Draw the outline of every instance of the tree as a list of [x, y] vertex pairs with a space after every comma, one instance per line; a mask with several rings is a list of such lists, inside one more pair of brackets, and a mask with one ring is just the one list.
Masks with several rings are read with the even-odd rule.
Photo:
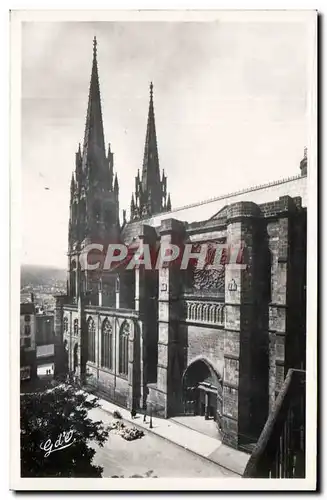
[[70, 386], [60, 385], [41, 392], [26, 394], [21, 394], [21, 477], [101, 477], [104, 468], [91, 464], [96, 451], [88, 444], [92, 441], [102, 447], [109, 436], [109, 429], [100, 421], [94, 421], [89, 418], [88, 412], [99, 406], [98, 399]]

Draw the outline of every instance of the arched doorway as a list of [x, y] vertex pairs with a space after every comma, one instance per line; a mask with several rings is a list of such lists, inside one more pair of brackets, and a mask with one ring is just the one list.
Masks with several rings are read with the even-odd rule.
[[186, 370], [183, 377], [183, 393], [184, 413], [190, 415], [198, 415], [202, 416], [207, 420], [211, 419], [217, 422], [219, 428], [221, 426], [222, 410], [222, 378], [208, 361], [201, 358], [190, 364]]

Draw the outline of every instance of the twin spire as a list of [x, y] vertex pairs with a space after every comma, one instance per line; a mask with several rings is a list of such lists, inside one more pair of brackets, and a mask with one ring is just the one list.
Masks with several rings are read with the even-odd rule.
[[135, 198], [132, 194], [131, 207], [131, 220], [136, 220], [154, 215], [171, 209], [170, 195], [167, 196], [167, 178], [163, 172], [160, 179], [160, 172], [158, 152], [156, 132], [154, 107], [153, 100], [153, 84], [151, 81], [150, 86], [150, 98], [147, 125], [145, 141], [144, 153], [142, 171], [142, 177], [140, 178], [139, 170], [135, 179]]
[[75, 175], [76, 181], [79, 180], [78, 184], [84, 183], [87, 179], [90, 184], [97, 182], [110, 191], [115, 190], [119, 192], [117, 174], [114, 175], [114, 167], [113, 154], [109, 143], [106, 155], [102, 114], [101, 98], [98, 72], [97, 51], [97, 41], [95, 36], [93, 42], [93, 56], [91, 76], [89, 90], [83, 145], [79, 144], [78, 150], [76, 154], [76, 170]]
[[92, 163], [102, 164], [106, 158], [102, 115], [100, 89], [98, 73], [97, 54], [97, 44], [96, 37], [94, 37], [93, 44], [93, 57], [92, 68], [89, 92], [87, 114], [86, 119], [83, 149], [83, 161], [84, 167], [88, 159]]
[[[113, 166], [113, 155], [110, 144], [106, 155], [105, 145], [101, 103], [97, 56], [97, 40], [94, 36], [93, 45], [93, 58], [84, 136], [82, 151], [80, 144], [76, 157], [76, 171], [73, 177], [71, 186], [72, 190], [78, 182], [78, 178], [88, 179], [89, 184], [94, 182], [99, 183], [118, 194], [119, 189], [117, 173], [114, 177]], [[171, 209], [170, 197], [166, 191], [167, 179], [164, 173], [160, 176], [153, 98], [153, 83], [150, 82], [150, 99], [141, 179], [138, 171], [135, 181], [135, 200], [132, 196], [131, 211], [131, 220], [135, 220]]]

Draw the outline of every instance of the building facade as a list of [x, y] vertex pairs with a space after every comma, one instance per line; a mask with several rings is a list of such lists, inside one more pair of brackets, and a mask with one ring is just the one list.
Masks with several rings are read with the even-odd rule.
[[36, 345], [39, 346], [54, 343], [54, 315], [43, 312], [36, 314]]
[[20, 305], [20, 346], [24, 348], [31, 349], [35, 350], [36, 346], [36, 314], [35, 307], [34, 303], [24, 303]]
[[20, 381], [32, 379], [36, 374], [36, 312], [34, 302], [24, 303], [20, 304]]
[[[151, 408], [157, 415], [167, 418], [176, 415], [202, 415], [217, 422], [217, 430], [225, 443], [237, 448], [245, 447], [257, 440], [289, 368], [305, 368], [306, 304], [306, 206], [307, 159], [304, 155], [298, 175], [178, 209], [172, 210], [166, 175], [160, 171], [154, 109], [153, 87], [151, 83], [142, 173], [136, 172], [135, 192], [131, 197], [130, 219], [119, 223], [119, 187], [111, 147], [105, 148], [95, 40], [89, 98], [83, 147], [78, 147], [71, 185], [68, 249], [68, 277], [67, 294], [57, 297], [55, 315], [55, 334], [63, 341], [66, 371], [72, 373], [110, 399], [131, 409]], [[181, 248], [188, 242], [195, 252], [205, 244], [209, 253], [218, 244], [242, 246], [241, 266], [234, 265], [228, 257], [218, 268], [212, 269], [209, 260], [202, 270], [193, 265], [183, 270], [177, 261], [167, 267], [147, 269], [143, 266], [129, 270], [122, 266], [109, 270], [86, 270], [81, 267], [81, 254], [89, 243], [101, 244], [105, 248], [116, 242], [124, 243], [133, 254], [133, 249], [147, 243], [152, 248], [167, 244], [174, 244]], [[89, 263], [99, 262], [99, 253], [89, 254]]]

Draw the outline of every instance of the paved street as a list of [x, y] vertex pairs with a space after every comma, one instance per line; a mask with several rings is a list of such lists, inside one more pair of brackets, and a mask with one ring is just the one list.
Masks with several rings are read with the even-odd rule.
[[[238, 475], [217, 465], [157, 436], [150, 432], [146, 432], [143, 437], [134, 441], [127, 441], [117, 434], [111, 432], [108, 440], [103, 448], [96, 447], [97, 451], [94, 462], [104, 468], [103, 477], [120, 476], [128, 477], [132, 476], [151, 477], [188, 477], [192, 478], [201, 477], [239, 477]], [[105, 411], [100, 408], [96, 408], [90, 412], [90, 416], [96, 420], [101, 420], [105, 423], [112, 421], [112, 417]], [[132, 426], [128, 422], [127, 426]]]

